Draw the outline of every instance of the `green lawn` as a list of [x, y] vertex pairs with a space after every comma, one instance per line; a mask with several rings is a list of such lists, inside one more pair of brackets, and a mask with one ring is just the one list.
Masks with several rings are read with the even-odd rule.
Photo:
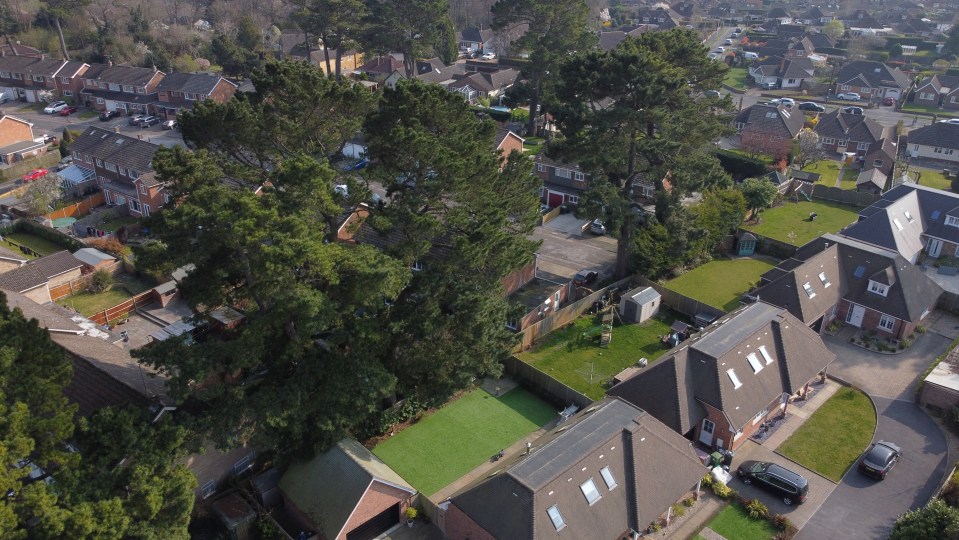
[[[803, 245], [825, 233], [835, 233], [858, 219], [858, 208], [831, 202], [815, 200], [811, 202], [801, 199], [799, 203], [787, 202], [780, 206], [762, 211], [762, 223], [743, 226], [747, 229], [760, 235], [798, 246]], [[812, 211], [818, 215], [815, 221], [809, 221], [809, 215]]]
[[[707, 524], [709, 528], [727, 539], [744, 540], [768, 540], [774, 537], [778, 532], [767, 519], [751, 519], [743, 507], [736, 502], [728, 505]], [[703, 539], [702, 535], [696, 535], [695, 540]]]
[[746, 67], [733, 67], [728, 70], [723, 82], [729, 86], [741, 90], [745, 90], [748, 88], [751, 78]]
[[474, 390], [380, 444], [372, 452], [425, 495], [431, 495], [454, 481], [489, 459], [491, 455], [507, 447], [554, 419], [557, 415], [553, 407], [521, 388], [517, 388], [498, 398], [481, 389]]
[[122, 227], [136, 223], [139, 221], [137, 218], [129, 216], [122, 216], [108, 221], [97, 228], [113, 233], [114, 232]]
[[905, 103], [902, 108], [902, 113], [918, 112], [930, 114], [935, 114], [942, 118], [947, 118], [959, 116], [956, 111], [940, 109], [940, 108], [933, 106], [921, 105], [917, 105], [913, 103]]
[[777, 448], [778, 452], [836, 482], [840, 481], [844, 473], [855, 461], [871, 442], [876, 424], [876, 415], [873, 405], [867, 396], [861, 392], [844, 386], [820, 407], [796, 432]]
[[[25, 246], [43, 255], [48, 255], [66, 249], [66, 248], [43, 238], [28, 233], [18, 232], [15, 232], [4, 235], [4, 237], [17, 243]], [[5, 242], [3, 242], [4, 246], [15, 250], [15, 252], [20, 253], [19, 249], [13, 248]]]
[[541, 137], [528, 137], [524, 139], [524, 151], [529, 154], [535, 155], [540, 153], [545, 143], [545, 139]]
[[83, 315], [88, 317], [124, 302], [132, 296], [131, 292], [121, 285], [114, 285], [111, 289], [101, 293], [93, 293], [89, 291], [84, 291], [62, 299], [58, 300], [57, 303], [74, 309]]
[[552, 332], [529, 351], [516, 355], [519, 359], [550, 375], [565, 384], [593, 399], [601, 399], [605, 394], [607, 382], [626, 367], [633, 365], [643, 356], [651, 362], [666, 352], [659, 339], [669, 331], [669, 327], [676, 318], [669, 310], [661, 310], [659, 317], [640, 324], [615, 325], [610, 343], [606, 349], [599, 348], [599, 337], [583, 338], [582, 333], [600, 324], [594, 316], [581, 317], [569, 326]]
[[740, 306], [739, 298], [758, 282], [761, 274], [774, 267], [773, 263], [766, 260], [745, 258], [729, 260], [714, 260], [667, 282], [665, 286], [674, 291], [725, 311], [730, 311]]
[[83, 111], [78, 114], [78, 119], [90, 119], [99, 116], [99, 111], [95, 110], [91, 110], [87, 111]]
[[831, 187], [835, 186], [835, 182], [838, 175], [839, 167], [840, 162], [828, 159], [823, 159], [803, 168], [804, 171], [816, 173], [820, 175], [820, 179], [815, 183]]
[[909, 171], [915, 171], [919, 173], [918, 183], [922, 185], [942, 190], [951, 191], [952, 180], [949, 179], [944, 176], [941, 169], [932, 169], [916, 167], [911, 167]]

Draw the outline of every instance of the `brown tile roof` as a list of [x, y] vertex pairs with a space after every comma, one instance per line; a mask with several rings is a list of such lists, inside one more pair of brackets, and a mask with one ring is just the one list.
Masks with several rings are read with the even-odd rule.
[[82, 263], [78, 260], [68, 251], [62, 251], [39, 258], [29, 262], [23, 266], [0, 275], [0, 288], [19, 293], [30, 290], [45, 284], [53, 277], [81, 267]]
[[93, 126], [90, 126], [78, 137], [73, 142], [70, 147], [71, 151], [83, 153], [115, 164], [119, 166], [135, 170], [142, 174], [152, 170], [152, 160], [155, 153], [160, 147], [155, 144]]

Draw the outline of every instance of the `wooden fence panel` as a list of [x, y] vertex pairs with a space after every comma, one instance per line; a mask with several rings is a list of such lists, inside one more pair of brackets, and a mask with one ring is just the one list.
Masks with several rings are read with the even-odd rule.
[[813, 185], [812, 197], [823, 200], [861, 207], [865, 207], [870, 205], [879, 200], [880, 196], [876, 194], [867, 192], [858, 192], [854, 190], [845, 190], [832, 186], [827, 186], [820, 184]]
[[691, 319], [697, 315], [704, 313], [709, 313], [719, 318], [726, 314], [726, 312], [695, 299], [688, 297], [670, 289], [658, 283], [641, 276], [637, 276], [637, 281], [640, 286], [648, 286], [653, 288], [661, 295], [663, 304], [676, 311], [685, 315]]
[[92, 208], [105, 204], [105, 197], [102, 192], [98, 192], [83, 200], [58, 210], [46, 215], [47, 218], [51, 220], [69, 217], [73, 217], [78, 218], [89, 214]]
[[594, 400], [562, 383], [551, 376], [520, 360], [514, 356], [510, 356], [504, 363], [505, 373], [521, 384], [521, 386], [553, 404], [556, 408], [564, 408], [573, 403], [582, 409], [590, 405]]

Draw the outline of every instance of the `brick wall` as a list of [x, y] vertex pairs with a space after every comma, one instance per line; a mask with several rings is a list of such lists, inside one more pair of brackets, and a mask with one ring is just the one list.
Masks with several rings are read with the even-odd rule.
[[[896, 339], [902, 339], [907, 337], [913, 333], [918, 322], [912, 323], [897, 319], [891, 331], [879, 327], [879, 323], [882, 317], [880, 312], [866, 308], [860, 328], [865, 331], [875, 331], [878, 336]], [[851, 305], [848, 301], [842, 300], [837, 311], [836, 318], [842, 321], [846, 321]]]
[[446, 538], [453, 540], [497, 540], [462, 511], [454, 504], [450, 504], [446, 512], [445, 523], [445, 528]]
[[948, 411], [954, 406], [959, 405], [959, 392], [953, 389], [950, 389], [928, 381], [923, 381], [918, 399], [920, 404], [926, 406], [933, 406]]
[[10, 145], [19, 142], [33, 140], [33, 134], [32, 127], [28, 124], [14, 120], [10, 118], [0, 118], [0, 147]]
[[503, 285], [507, 296], [511, 294], [533, 279], [535, 277], [536, 265], [535, 258], [534, 261], [527, 265], [515, 271], [502, 279], [501, 282]]
[[411, 496], [408, 492], [374, 481], [363, 496], [345, 525], [341, 533], [336, 540], [345, 540], [349, 532], [373, 518], [396, 503], [400, 503], [399, 509], [401, 521], [404, 521], [403, 517], [406, 509], [409, 505]]

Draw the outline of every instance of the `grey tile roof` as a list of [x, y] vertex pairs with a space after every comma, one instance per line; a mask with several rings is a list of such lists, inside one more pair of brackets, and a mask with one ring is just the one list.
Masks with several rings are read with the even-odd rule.
[[236, 87], [236, 85], [218, 76], [214, 76], [206, 74], [198, 74], [173, 72], [167, 75], [158, 83], [156, 89], [159, 91], [178, 91], [188, 93], [202, 94], [206, 95], [213, 91], [216, 86], [220, 81], [224, 81]]
[[[897, 145], [893, 143], [892, 137], [887, 136], [876, 145], [873, 145], [865, 156], [863, 164], [863, 170], [876, 169], [880, 170], [887, 178], [892, 175], [896, 157], [898, 154], [898, 149]], [[878, 166], [877, 162], [882, 162]]]
[[928, 93], [930, 89], [925, 87], [931, 87], [932, 92], [936, 94], [945, 93], [951, 93], [952, 91], [959, 90], [959, 76], [951, 76], [938, 74], [923, 79], [918, 83], [916, 89], [917, 93], [925, 92]]
[[480, 29], [473, 27], [469, 28], [465, 28], [460, 34], [460, 41], [466, 41], [482, 43], [488, 41], [493, 38], [493, 31], [489, 29]]
[[82, 263], [65, 250], [29, 261], [25, 266], [0, 274], [0, 289], [21, 293], [35, 288], [45, 284], [52, 278], [78, 268], [82, 267]]
[[360, 443], [352, 439], [344, 439], [328, 451], [315, 457], [310, 461], [294, 463], [283, 475], [278, 486], [298, 508], [309, 517], [313, 525], [320, 529], [324, 538], [339, 538], [346, 524], [374, 481], [397, 489], [408, 497], [417, 494], [416, 490]]
[[155, 153], [160, 147], [154, 144], [93, 126], [90, 126], [70, 144], [71, 151], [83, 153], [143, 173], [152, 171], [152, 160]]
[[119, 91], [114, 91], [99, 89], [94, 89], [86, 88], [80, 91], [82, 94], [86, 94], [106, 100], [145, 105], [158, 102], [158, 95], [156, 92], [148, 94], [138, 94]]
[[2, 56], [0, 59], [0, 71], [6, 71], [28, 75], [54, 76], [65, 64], [64, 60], [44, 59], [35, 57], [21, 56]]
[[21, 262], [26, 262], [28, 259], [13, 251], [3, 246], [0, 246], [0, 259], [8, 260], [20, 263]]
[[916, 144], [934, 147], [939, 147], [955, 149], [959, 149], [959, 125], [948, 123], [939, 122], [911, 130], [908, 134], [908, 142], [911, 146]]
[[897, 87], [903, 89], [908, 88], [910, 84], [909, 77], [897, 68], [893, 68], [881, 62], [857, 60], [845, 64], [839, 72], [837, 80], [840, 85], [848, 84], [873, 88], [886, 87]]
[[[700, 479], [704, 470], [689, 442], [647, 413], [620, 399], [606, 397], [533, 442], [533, 452], [528, 456], [510, 456], [499, 471], [474, 483], [452, 497], [451, 502], [494, 537], [521, 540], [562, 536], [572, 538], [617, 538], [631, 529], [640, 530], [664, 512]], [[558, 535], [546, 511], [555, 505], [565, 522], [565, 528]], [[591, 479], [600, 496], [591, 506], [579, 486]], [[608, 488], [600, 472], [607, 466], [616, 484], [612, 490]]]
[[796, 137], [802, 128], [805, 118], [801, 111], [791, 111], [783, 107], [779, 107], [772, 105], [758, 104], [746, 108], [736, 116], [735, 122], [745, 124], [742, 132], [753, 132], [783, 137], [790, 139]]
[[811, 61], [807, 58], [784, 58], [780, 56], [772, 56], [753, 64], [752, 68], [760, 70], [764, 76], [776, 76], [780, 78], [784, 78], [803, 79], [812, 78], [814, 71], [814, 67]]
[[817, 124], [814, 131], [822, 137], [828, 137], [853, 141], [873, 143], [878, 141], [884, 137], [888, 130], [874, 120], [863, 115], [847, 114], [838, 109], [823, 116]]
[[616, 31], [604, 31], [599, 33], [599, 45], [602, 50], [609, 51], [613, 49], [626, 38], [626, 33], [617, 29]]
[[857, 187], [875, 187], [881, 190], [885, 188], [888, 178], [879, 168], [864, 169], [857, 177], [856, 184]]
[[[818, 335], [785, 309], [759, 301], [726, 316], [700, 337], [691, 339], [666, 356], [655, 365], [612, 388], [608, 394], [620, 396], [655, 415], [658, 411], [676, 427], [677, 420], [682, 434], [692, 428], [702, 416], [690, 403], [694, 399], [722, 411], [734, 426], [743, 427], [761, 410], [784, 393], [794, 393], [836, 358], [824, 345]], [[772, 359], [768, 364], [760, 356], [761, 369], [755, 373], [746, 357], [753, 352], [758, 356], [763, 345]], [[733, 369], [742, 385], [736, 388], [728, 374]], [[671, 410], [674, 403], [678, 410]]]
[[90, 64], [90, 68], [81, 76], [85, 79], [90, 79], [115, 84], [137, 86], [144, 86], [151, 81], [158, 71], [152, 68], [99, 64]]

